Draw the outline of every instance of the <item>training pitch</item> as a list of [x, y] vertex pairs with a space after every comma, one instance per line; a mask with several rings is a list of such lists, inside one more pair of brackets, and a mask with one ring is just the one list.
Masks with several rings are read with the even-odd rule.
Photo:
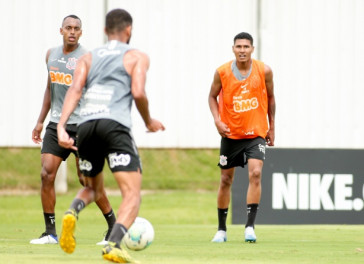
[[[214, 192], [169, 191], [157, 192], [143, 194], [143, 201], [139, 215], [151, 221], [155, 230], [155, 239], [152, 245], [145, 250], [138, 252], [130, 251], [131, 256], [145, 264], [175, 264], [190, 263], [196, 264], [273, 263], [364, 263], [364, 225], [349, 226], [345, 225], [278, 226], [256, 225], [256, 232], [259, 242], [252, 244], [243, 242], [244, 226], [228, 225], [228, 242], [221, 244], [215, 244], [210, 242], [216, 230], [216, 196]], [[101, 247], [94, 244], [102, 239], [103, 233], [106, 229], [106, 223], [101, 213], [95, 205], [90, 206], [80, 213], [76, 229], [76, 238], [77, 244], [75, 252], [70, 255], [63, 252], [58, 245], [32, 245], [28, 243], [30, 239], [38, 237], [44, 230], [43, 218], [39, 196], [35, 194], [25, 195], [0, 196], [0, 263], [109, 263], [101, 258]], [[58, 195], [56, 209], [57, 233], [60, 234], [62, 215], [72, 201], [74, 193], [65, 195]], [[115, 212], [122, 198], [112, 195], [110, 199]], [[264, 216], [264, 212], [259, 212], [258, 218]]]

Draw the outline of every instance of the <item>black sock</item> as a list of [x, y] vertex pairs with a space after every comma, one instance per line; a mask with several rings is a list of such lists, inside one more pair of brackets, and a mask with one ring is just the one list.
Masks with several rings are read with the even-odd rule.
[[222, 209], [218, 208], [218, 230], [222, 230], [225, 231], [227, 230], [226, 225], [226, 221], [228, 212], [228, 208], [224, 209]]
[[53, 213], [43, 213], [44, 215], [44, 217], [46, 229], [47, 234], [51, 234], [55, 236], [56, 236], [55, 216], [55, 214]]
[[104, 215], [105, 219], [107, 222], [108, 226], [108, 230], [105, 237], [105, 240], [108, 240], [109, 237], [114, 224], [115, 224], [116, 220], [115, 215], [112, 209], [111, 210], [109, 213], [105, 214]]
[[120, 243], [124, 236], [127, 232], [127, 228], [121, 224], [117, 223], [115, 223], [113, 227], [109, 238], [108, 241], [116, 243], [116, 246], [120, 248]]
[[247, 207], [247, 222], [245, 227], [251, 226], [254, 227], [255, 220], [258, 208], [258, 204], [248, 204]]
[[78, 215], [81, 210], [85, 208], [85, 204], [81, 199], [75, 198], [72, 202], [71, 207], [70, 205], [70, 209], [76, 210], [75, 211], [77, 215]]

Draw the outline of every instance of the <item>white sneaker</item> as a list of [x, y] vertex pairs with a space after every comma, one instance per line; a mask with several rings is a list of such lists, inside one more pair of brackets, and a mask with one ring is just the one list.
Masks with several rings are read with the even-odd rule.
[[96, 244], [96, 245], [100, 245], [104, 246], [108, 244], [108, 239], [111, 233], [112, 229], [107, 229], [109, 230], [105, 231], [103, 235], [104, 235], [104, 236], [103, 240], [97, 243]]
[[30, 243], [31, 244], [58, 244], [58, 240], [57, 236], [51, 235], [53, 234], [49, 234], [45, 232], [39, 237], [39, 238], [31, 240]]
[[245, 242], [256, 242], [256, 238], [257, 239], [255, 234], [254, 229], [252, 226], [248, 226], [247, 228], [246, 226], [245, 233]]
[[212, 242], [219, 243], [226, 242], [227, 240], [227, 235], [226, 231], [220, 230], [218, 231], [217, 231], [214, 237], [211, 241]]
[[103, 240], [97, 243], [96, 244], [96, 245], [100, 245], [104, 246], [108, 244], [108, 241], [104, 239], [106, 238], [104, 236]]

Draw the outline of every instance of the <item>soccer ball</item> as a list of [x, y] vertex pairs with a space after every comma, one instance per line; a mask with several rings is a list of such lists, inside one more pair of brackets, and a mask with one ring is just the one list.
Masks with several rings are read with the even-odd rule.
[[146, 248], [153, 242], [154, 238], [154, 229], [152, 225], [149, 221], [144, 218], [140, 217], [136, 217], [135, 221], [134, 222], [125, 235], [123, 239], [123, 243], [125, 244], [127, 248], [138, 251]]

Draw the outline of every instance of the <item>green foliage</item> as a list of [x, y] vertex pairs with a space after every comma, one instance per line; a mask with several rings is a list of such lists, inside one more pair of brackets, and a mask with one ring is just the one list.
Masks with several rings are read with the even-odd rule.
[[[217, 166], [218, 154], [218, 149], [140, 149], [139, 151], [143, 166], [143, 189], [164, 189], [217, 190], [220, 172]], [[39, 148], [0, 148], [0, 189], [39, 189], [40, 185], [40, 175], [41, 165]], [[75, 159], [72, 153], [67, 161], [67, 178], [70, 190], [81, 188], [76, 173]], [[106, 163], [104, 168], [105, 176], [105, 184], [106, 188], [117, 189], [116, 183]]]
[[40, 148], [0, 148], [0, 189], [39, 189], [40, 183], [40, 170], [41, 166], [40, 155]]
[[176, 149], [159, 149], [155, 150], [147, 149], [141, 149], [140, 154], [143, 165], [143, 188], [150, 189], [190, 189], [194, 190], [198, 189], [211, 190], [216, 190], [219, 182], [219, 169], [217, 166], [218, 154], [218, 150], [204, 149], [205, 150], [191, 149], [186, 150]]

